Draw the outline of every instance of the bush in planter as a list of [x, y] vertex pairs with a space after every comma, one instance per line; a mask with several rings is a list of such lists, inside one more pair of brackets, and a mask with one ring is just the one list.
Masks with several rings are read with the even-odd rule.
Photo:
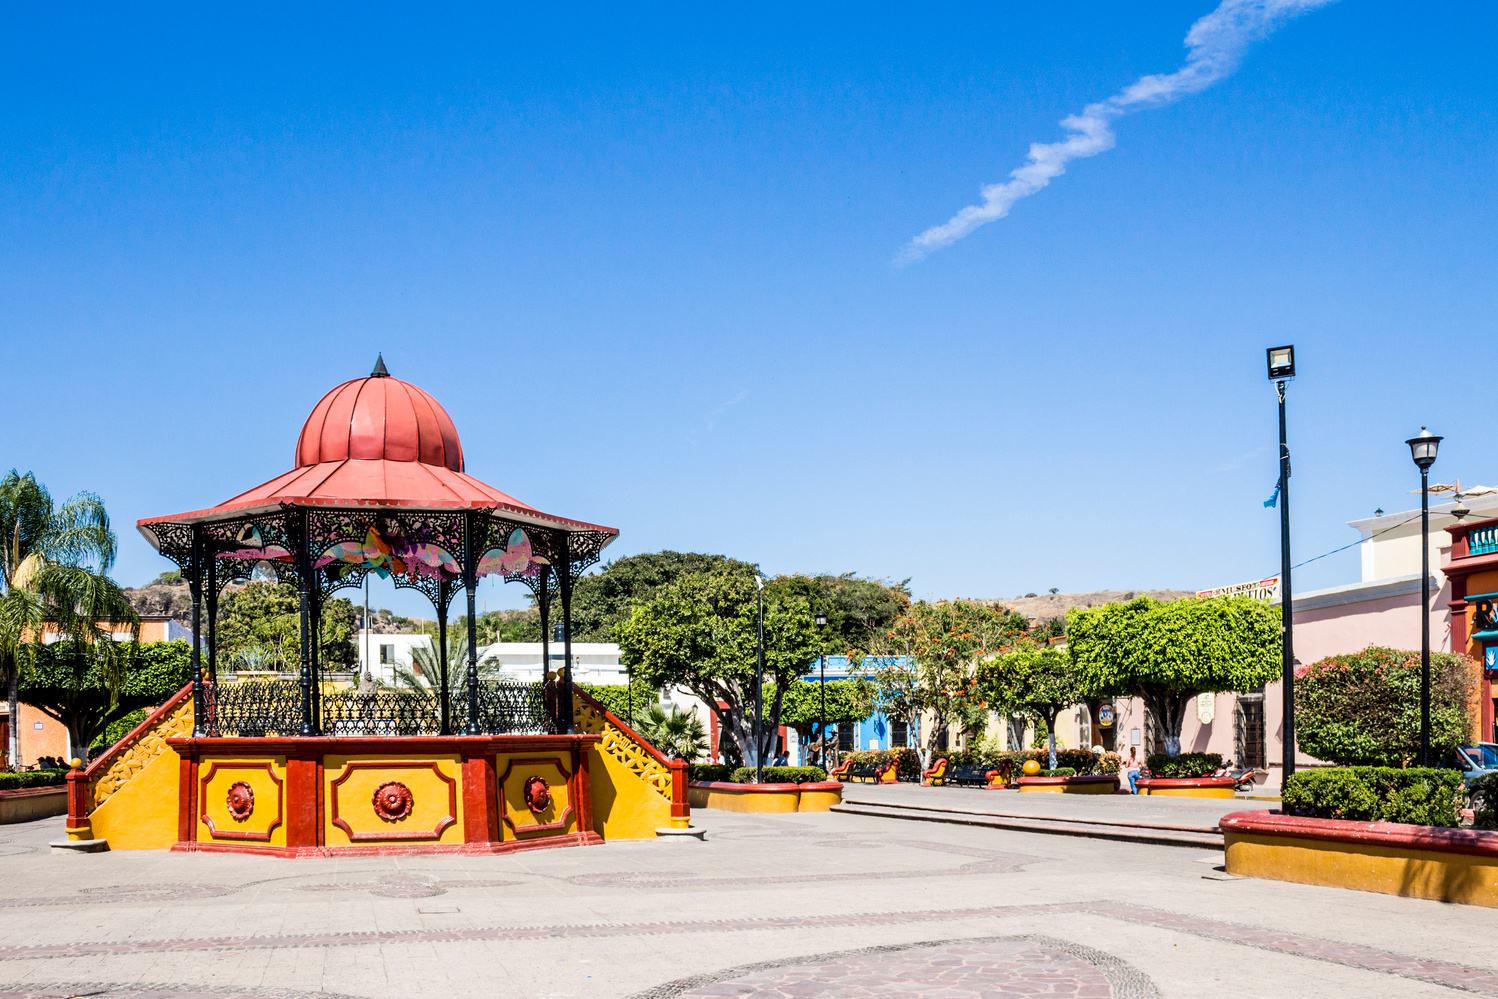
[[[1108, 764], [1107, 754], [1097, 754], [1088, 750], [1074, 749], [1057, 750], [1057, 769], [1065, 768], [1073, 770], [1075, 774], [1088, 775], [1101, 772], [1116, 773], [1118, 768], [1118, 754], [1112, 754], [1112, 772], [1100, 769]], [[1034, 760], [1040, 763], [1043, 769], [1047, 769], [1050, 752], [1046, 749], [1032, 749], [1004, 753], [1001, 758], [1012, 760], [1015, 774], [1021, 773], [1023, 765], [1027, 760]]]
[[[828, 775], [819, 767], [805, 767], [773, 766], [763, 768], [764, 783], [785, 783], [802, 784], [826, 781]], [[732, 774], [732, 782], [742, 784], [755, 784], [758, 774], [754, 767], [743, 767], [734, 770]]]
[[1060, 767], [1053, 769], [1042, 769], [1038, 776], [1043, 777], [1055, 777], [1064, 778], [1077, 776], [1077, 772], [1073, 768], [1065, 767]]
[[728, 782], [732, 780], [735, 768], [727, 764], [691, 764], [688, 768], [688, 777], [689, 781], [714, 782]]
[[1457, 805], [1460, 795], [1461, 775], [1458, 771], [1426, 768], [1353, 767], [1298, 771], [1287, 780], [1282, 791], [1283, 810], [1287, 815], [1356, 821], [1378, 821], [1454, 828], [1458, 824]]
[[60, 786], [66, 783], [67, 769], [52, 769], [46, 770], [5, 773], [0, 773], [0, 791], [42, 787]]
[[1159, 778], [1182, 779], [1208, 777], [1222, 766], [1224, 760], [1220, 754], [1212, 753], [1186, 753], [1173, 757], [1163, 753], [1148, 755], [1146, 766], [1152, 776]]

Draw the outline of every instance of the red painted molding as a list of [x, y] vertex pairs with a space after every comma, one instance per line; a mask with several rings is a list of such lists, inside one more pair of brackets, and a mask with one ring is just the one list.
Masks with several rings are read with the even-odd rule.
[[321, 847], [323, 841], [323, 826], [320, 805], [322, 797], [321, 769], [317, 759], [293, 756], [287, 758], [287, 849], [308, 849]]
[[[248, 762], [227, 762], [215, 760], [211, 762], [208, 772], [197, 780], [200, 791], [198, 810], [201, 822], [207, 826], [211, 836], [220, 839], [270, 842], [274, 829], [282, 825], [285, 809], [285, 791], [283, 782], [277, 774], [272, 761]], [[252, 832], [229, 829], [219, 831], [208, 814], [208, 786], [217, 772], [221, 770], [264, 770], [275, 784], [277, 793], [275, 818], [263, 832]]]
[[780, 793], [792, 790], [808, 789], [817, 790], [825, 790], [844, 787], [840, 782], [822, 782], [802, 784], [784, 783], [744, 784], [732, 782], [718, 782], [690, 781], [688, 787], [742, 793]]
[[[351, 841], [438, 839], [446, 828], [456, 822], [458, 790], [457, 781], [443, 773], [437, 760], [417, 761], [366, 760], [346, 762], [342, 773], [329, 784], [329, 796], [332, 824], [343, 830]], [[381, 831], [366, 833], [355, 833], [344, 818], [340, 817], [340, 787], [355, 772], [361, 770], [400, 770], [404, 769], [420, 770], [429, 769], [448, 786], [448, 814], [440, 819], [432, 831]]]
[[1315, 839], [1359, 845], [1368, 845], [1473, 855], [1498, 858], [1498, 831], [1444, 828], [1394, 823], [1333, 820], [1284, 815], [1277, 811], [1245, 811], [1228, 814], [1218, 822], [1224, 833], [1233, 833]]
[[230, 853], [267, 856], [291, 860], [342, 856], [359, 857], [452, 854], [477, 855], [494, 855], [553, 848], [602, 845], [603, 839], [594, 832], [580, 832], [558, 836], [490, 843], [382, 845], [298, 848], [236, 843], [177, 843], [171, 848], [173, 852]]
[[54, 785], [42, 787], [0, 790], [0, 801], [18, 798], [39, 797], [47, 795], [66, 794], [71, 794], [73, 781], [71, 781], [66, 785]]
[[492, 783], [493, 763], [491, 759], [480, 756], [465, 758], [462, 763], [464, 818], [464, 840], [470, 843], [492, 842], [499, 839], [492, 816], [491, 800], [493, 796]]
[[591, 746], [601, 741], [600, 735], [575, 734], [569, 735], [431, 736], [372, 736], [246, 737], [176, 737], [166, 740], [169, 746], [185, 755], [293, 755], [310, 758], [318, 754], [428, 754], [491, 755], [501, 753], [545, 751], [560, 752], [575, 742]]

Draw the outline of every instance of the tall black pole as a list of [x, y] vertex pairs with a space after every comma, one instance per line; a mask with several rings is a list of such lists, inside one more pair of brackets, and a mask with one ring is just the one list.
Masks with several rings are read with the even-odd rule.
[[1282, 735], [1282, 781], [1295, 773], [1295, 728], [1293, 622], [1289, 505], [1290, 456], [1287, 443], [1286, 410], [1286, 382], [1280, 379], [1277, 383], [1279, 407], [1281, 549], [1282, 560], [1281, 579], [1282, 623], [1282, 678], [1283, 710]]
[[562, 603], [564, 664], [563, 679], [559, 687], [562, 728], [563, 733], [571, 734], [575, 731], [574, 718], [571, 635], [571, 608], [573, 573], [565, 536], [562, 543], [564, 548], [563, 565], [559, 570], [559, 593]]
[[[193, 699], [194, 703], [194, 736], [201, 736], [207, 733], [206, 703], [204, 695], [201, 644], [202, 553], [203, 547], [200, 529], [195, 525], [192, 529], [192, 562], [190, 578], [190, 592], [192, 600], [192, 628], [193, 634], [191, 654]], [[79, 755], [86, 759], [88, 755], [86, 746]]]
[[559, 722], [560, 712], [556, 693], [560, 685], [551, 676], [551, 662], [549, 648], [550, 631], [549, 614], [549, 602], [550, 568], [549, 564], [541, 564], [539, 572], [536, 591], [541, 630], [541, 674], [544, 690], [548, 689], [552, 691], [552, 703], [546, 708], [551, 712], [550, 723], [553, 734], [561, 730]]
[[825, 664], [826, 656], [824, 651], [820, 656], [821, 680], [821, 716], [820, 720], [821, 756], [819, 761], [826, 769], [826, 731]]
[[1428, 467], [1421, 467], [1422, 483], [1422, 507], [1421, 511], [1422, 549], [1421, 660], [1421, 729], [1420, 760], [1422, 768], [1430, 766], [1430, 630], [1429, 609], [1430, 603], [1428, 502]]
[[755, 731], [756, 772], [756, 783], [763, 783], [763, 755], [764, 751], [762, 702], [763, 696], [763, 601], [762, 597], [763, 581], [760, 577], [756, 577], [757, 589], [757, 655], [756, 678]]

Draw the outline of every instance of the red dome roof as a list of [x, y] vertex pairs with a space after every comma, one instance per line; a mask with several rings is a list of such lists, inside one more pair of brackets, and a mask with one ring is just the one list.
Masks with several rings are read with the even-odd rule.
[[298, 441], [295, 460], [297, 468], [333, 461], [372, 459], [442, 466], [459, 473], [465, 469], [460, 440], [451, 418], [431, 395], [409, 383], [384, 375], [381, 363], [373, 376], [347, 381], [326, 394], [308, 417]]

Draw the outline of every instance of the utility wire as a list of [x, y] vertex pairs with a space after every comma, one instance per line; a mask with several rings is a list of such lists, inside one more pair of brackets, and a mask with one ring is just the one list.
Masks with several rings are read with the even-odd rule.
[[1356, 546], [1418, 520], [1420, 515], [1417, 514], [1408, 519], [1360, 540], [1314, 557], [1292, 566], [1292, 570], [1299, 568], [1310, 563]]

